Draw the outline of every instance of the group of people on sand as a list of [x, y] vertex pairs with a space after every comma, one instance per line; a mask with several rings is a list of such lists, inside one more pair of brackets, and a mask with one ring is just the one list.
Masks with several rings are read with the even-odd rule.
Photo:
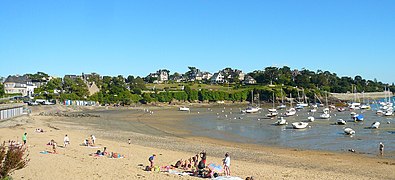
[[[161, 167], [159, 171], [167, 172], [171, 169], [178, 169], [184, 172], [188, 173], [193, 176], [201, 177], [206, 178], [213, 178], [219, 176], [222, 171], [221, 172], [217, 172], [218, 170], [206, 165], [207, 159], [207, 154], [205, 150], [203, 150], [203, 151], [187, 159], [179, 159], [174, 165], [170, 165]], [[223, 160], [223, 165], [224, 175], [226, 176], [230, 176], [230, 156], [228, 152], [227, 152], [224, 159]], [[149, 157], [150, 166], [147, 166], [146, 169], [148, 171], [155, 171], [158, 167], [154, 165], [154, 160], [156, 156], [154, 153], [153, 155]]]
[[93, 135], [89, 136], [91, 137], [85, 139], [83, 143], [84, 146], [95, 146], [96, 137]]

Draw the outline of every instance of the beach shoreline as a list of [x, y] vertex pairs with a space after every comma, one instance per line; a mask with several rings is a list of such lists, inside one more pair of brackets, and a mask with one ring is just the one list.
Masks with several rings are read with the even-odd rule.
[[[188, 132], [180, 131], [173, 133], [166, 134], [166, 131], [173, 131], [179, 127], [170, 127], [181, 121], [183, 116], [176, 116], [179, 112], [164, 114], [156, 116], [161, 108], [154, 110], [154, 115], [136, 116], [135, 120], [147, 124], [158, 130], [163, 124], [155, 124], [155, 119], [159, 118], [163, 121], [172, 121], [169, 126], [162, 129], [165, 133], [161, 134], [147, 134], [135, 132], [129, 132], [125, 134], [110, 134], [104, 129], [94, 129], [88, 126], [81, 126], [81, 123], [76, 123], [75, 119], [82, 121], [88, 119], [94, 120], [94, 118], [80, 118], [39, 116], [37, 112], [44, 109], [37, 108], [31, 115], [18, 118], [16, 119], [22, 123], [0, 128], [0, 140], [18, 139], [25, 130], [31, 137], [31, 144], [29, 143], [29, 150], [32, 159], [27, 168], [15, 172], [12, 176], [16, 179], [50, 179], [51, 175], [47, 175], [42, 172], [44, 167], [54, 170], [50, 165], [60, 160], [68, 162], [64, 165], [53, 166], [68, 172], [67, 163], [76, 163], [76, 167], [69, 169], [79, 172], [70, 176], [78, 179], [86, 177], [95, 177], [92, 179], [108, 179], [113, 177], [117, 174], [122, 174], [124, 178], [133, 179], [143, 178], [148, 179], [175, 179], [180, 178], [166, 173], [155, 173], [143, 171], [139, 164], [147, 165], [147, 157], [152, 153], [163, 154], [158, 159], [157, 163], [162, 166], [169, 165], [179, 159], [190, 157], [204, 149], [208, 152], [210, 162], [220, 164], [225, 152], [231, 152], [233, 175], [241, 177], [254, 176], [259, 179], [313, 179], [317, 178], [328, 179], [391, 179], [395, 174], [390, 170], [394, 168], [395, 160], [377, 157], [369, 157], [352, 153], [341, 153], [322, 151], [303, 150], [290, 148], [269, 147], [251, 144], [234, 143], [202, 137], [188, 136]], [[120, 165], [111, 162], [110, 167], [105, 159], [97, 159], [98, 165], [91, 167], [90, 163], [94, 162], [95, 158], [87, 156], [95, 150], [77, 146], [89, 134], [95, 134], [101, 145], [126, 155], [125, 159], [119, 161], [126, 161]], [[52, 138], [60, 142], [65, 134], [69, 134], [72, 142], [71, 146], [60, 150], [59, 155], [47, 156], [36, 153], [46, 148], [44, 144]], [[113, 110], [117, 112], [119, 108], [91, 108], [71, 109], [63, 107], [55, 107], [49, 111], [79, 112], [103, 110]], [[141, 115], [147, 108], [156, 109], [153, 107], [140, 107], [136, 108], [120, 108], [123, 109], [132, 109]], [[99, 165], [108, 168], [115, 167], [119, 168], [115, 172], [97, 169]], [[34, 134], [34, 128], [43, 127], [47, 132], [40, 134]], [[125, 137], [132, 137], [131, 145], [127, 144]], [[67, 179], [68, 177], [59, 172], [60, 179]], [[135, 124], [138, 130], [146, 127]], [[182, 177], [194, 179], [194, 177]], [[170, 110], [175, 109], [171, 106]], [[272, 173], [276, 171], [280, 173]]]

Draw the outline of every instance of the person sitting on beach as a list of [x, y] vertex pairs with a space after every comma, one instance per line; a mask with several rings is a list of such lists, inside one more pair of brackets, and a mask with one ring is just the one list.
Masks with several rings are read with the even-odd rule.
[[177, 161], [174, 166], [171, 167], [180, 168], [183, 161], [182, 159], [181, 159]]
[[207, 172], [203, 174], [203, 177], [206, 178], [214, 178], [214, 171], [209, 168]]
[[204, 174], [203, 174], [205, 170], [205, 164], [202, 159], [201, 161], [199, 161], [197, 168], [197, 170], [195, 174], [195, 175], [199, 176], [203, 176], [204, 178]]
[[51, 141], [47, 143], [47, 145], [51, 145], [52, 146], [54, 142], [53, 138]]
[[84, 146], [88, 146], [88, 139], [85, 139], [83, 143]]
[[107, 155], [108, 154], [107, 149], [108, 148], [104, 147], [102, 152], [100, 153], [103, 155]]
[[188, 169], [188, 165], [190, 168], [190, 164], [188, 162], [188, 160], [185, 160], [183, 166], [182, 166], [184, 170], [187, 170]]
[[38, 133], [43, 133], [45, 131], [43, 129], [39, 128], [38, 127], [35, 131]]
[[92, 142], [90, 138], [88, 138], [87, 140], [86, 138], [87, 144], [87, 146], [93, 146]]

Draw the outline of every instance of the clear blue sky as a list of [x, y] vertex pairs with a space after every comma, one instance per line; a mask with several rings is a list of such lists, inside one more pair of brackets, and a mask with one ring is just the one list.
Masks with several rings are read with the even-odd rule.
[[195, 1], [191, 0], [103, 1], [93, 0], [55, 1], [1, 0], [0, 5], [0, 76], [6, 77], [10, 74], [34, 73], [40, 71], [59, 76], [67, 74], [76, 74], [94, 72], [104, 75], [134, 75], [144, 76], [159, 69], [166, 68], [172, 72], [185, 73], [190, 65], [206, 71], [215, 72], [227, 66], [249, 72], [273, 65], [281, 66], [286, 65], [296, 69], [306, 68], [312, 70], [328, 70], [342, 76], [354, 76], [359, 75], [367, 79], [375, 79], [388, 83], [395, 82], [395, 0], [373, 0], [369, 1], [359, 0], [289, 0], [273, 1], [255, 0], [203, 0]]

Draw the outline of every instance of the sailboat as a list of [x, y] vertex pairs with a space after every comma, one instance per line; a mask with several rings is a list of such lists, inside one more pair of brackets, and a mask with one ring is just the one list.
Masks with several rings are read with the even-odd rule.
[[362, 92], [363, 98], [363, 105], [362, 103], [360, 108], [363, 109], [370, 109], [371, 108], [370, 105], [369, 105], [365, 103], [365, 99], [364, 92]]
[[241, 112], [246, 113], [255, 113], [259, 112], [262, 108], [261, 108], [258, 106], [254, 106], [253, 103], [254, 99], [253, 101], [254, 98], [253, 93], [253, 89], [251, 92], [251, 106], [247, 107], [246, 109]]
[[275, 106], [275, 96], [273, 91], [273, 104], [272, 108], [268, 109], [269, 113], [268, 115], [267, 113], [267, 117], [273, 117], [278, 115], [277, 109], [273, 106]]
[[329, 115], [330, 109], [328, 108], [328, 104], [327, 93], [326, 91], [326, 108], [323, 109], [323, 114], [320, 115], [320, 118], [325, 119], [329, 119], [330, 117], [330, 113]]
[[303, 102], [300, 102], [299, 91], [298, 92], [298, 97], [299, 101], [296, 105], [296, 108], [299, 109], [303, 109], [303, 108], [308, 106], [308, 104], [306, 102], [306, 95], [304, 94], [304, 90], [302, 87], [302, 94], [303, 98], [302, 96]]
[[290, 98], [291, 100], [290, 105], [290, 109], [288, 109], [285, 113], [286, 116], [292, 116], [296, 114], [296, 112], [295, 108], [292, 107], [292, 103], [293, 99], [292, 98], [292, 94], [290, 94]]
[[281, 96], [282, 100], [280, 105], [278, 106], [276, 107], [280, 109], [285, 109], [286, 108], [286, 104], [285, 106], [284, 101], [283, 90], [281, 87]]
[[352, 103], [349, 103], [349, 109], [352, 110], [356, 110], [360, 109], [361, 103], [357, 103], [356, 100], [356, 86], [355, 88], [352, 84], [352, 91], [354, 94], [354, 99]]

